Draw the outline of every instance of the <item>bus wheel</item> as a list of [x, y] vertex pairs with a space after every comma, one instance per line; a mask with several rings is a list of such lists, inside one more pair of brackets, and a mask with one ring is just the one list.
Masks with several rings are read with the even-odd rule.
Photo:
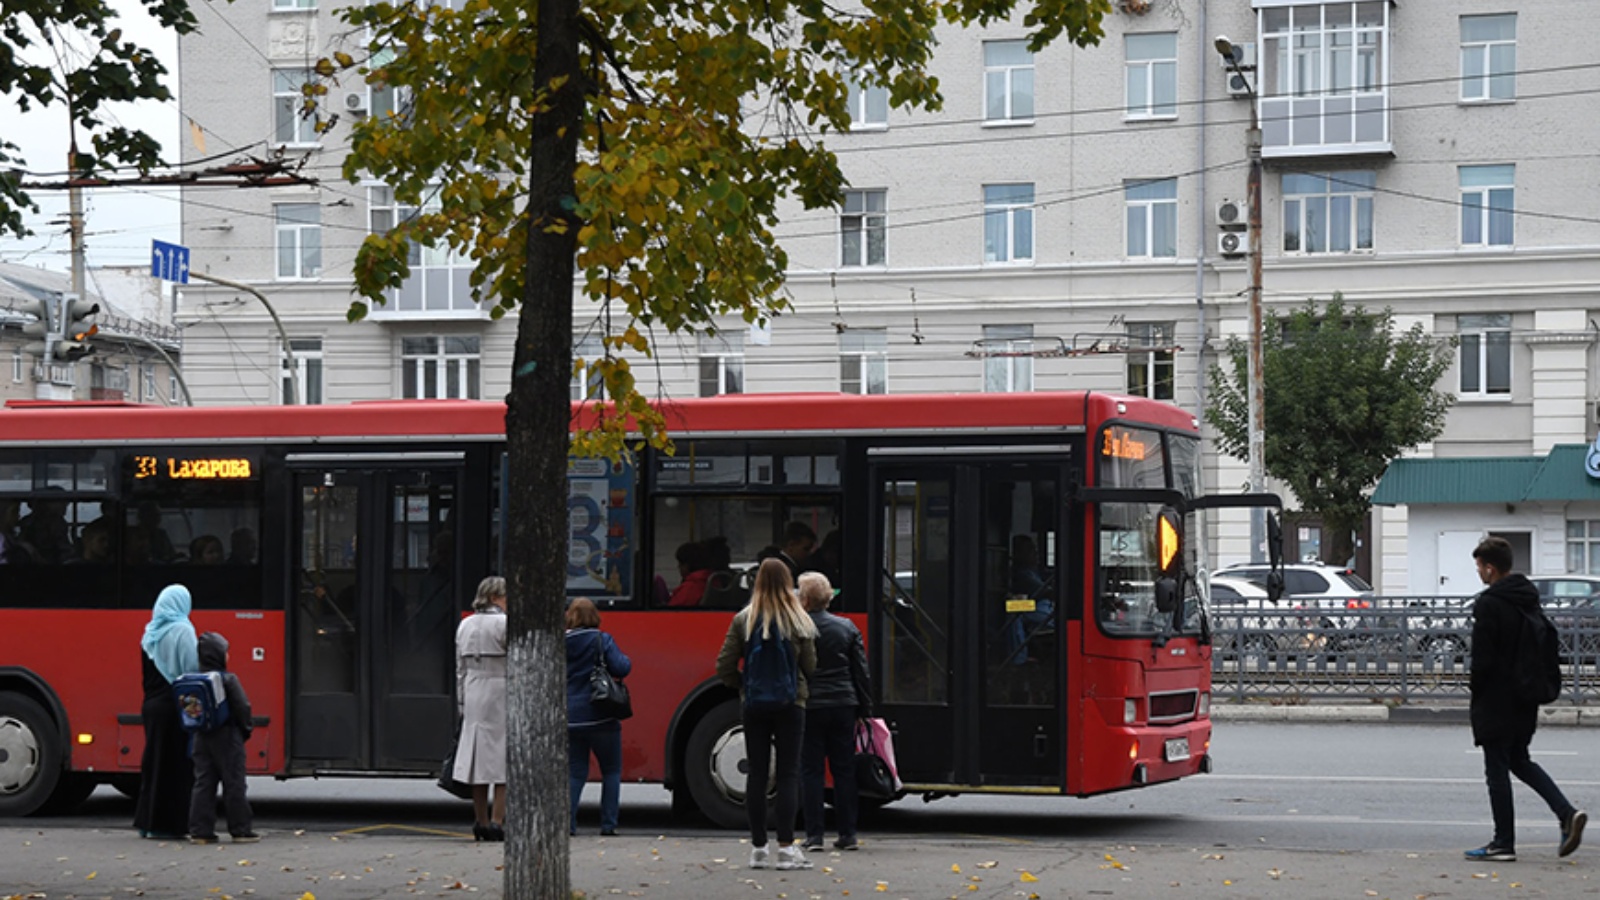
[[31, 699], [16, 693], [0, 692], [0, 817], [29, 815], [40, 809], [54, 792], [61, 775], [62, 751], [54, 724], [44, 709]]
[[717, 826], [730, 829], [746, 827], [748, 823], [744, 805], [745, 772], [747, 768], [739, 704], [737, 700], [731, 700], [714, 708], [697, 722], [689, 738], [686, 749], [684, 779], [691, 796], [701, 812]]

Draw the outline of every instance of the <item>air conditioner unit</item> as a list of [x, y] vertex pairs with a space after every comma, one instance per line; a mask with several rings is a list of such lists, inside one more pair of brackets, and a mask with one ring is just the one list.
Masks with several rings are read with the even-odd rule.
[[1233, 60], [1219, 56], [1220, 63], [1224, 69], [1230, 71], [1236, 66], [1240, 69], [1247, 71], [1254, 71], [1257, 65], [1257, 45], [1253, 42], [1246, 43], [1232, 43]]
[[1236, 72], [1230, 71], [1225, 75], [1227, 92], [1231, 98], [1250, 97], [1255, 93], [1254, 89], [1255, 75], [1253, 71]]
[[344, 102], [345, 109], [352, 114], [366, 114], [369, 107], [368, 97], [366, 91], [353, 91], [345, 95]]
[[1244, 203], [1236, 200], [1224, 199], [1217, 204], [1215, 216], [1216, 224], [1223, 228], [1244, 228], [1247, 224], [1247, 211]]
[[1224, 232], [1218, 235], [1218, 253], [1224, 257], [1239, 257], [1246, 254], [1246, 235], [1240, 232]]

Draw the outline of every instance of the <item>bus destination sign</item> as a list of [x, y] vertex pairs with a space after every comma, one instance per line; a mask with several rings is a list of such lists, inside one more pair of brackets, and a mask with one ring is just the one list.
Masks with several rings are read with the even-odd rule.
[[1139, 439], [1131, 430], [1115, 428], [1107, 428], [1103, 434], [1102, 456], [1143, 462], [1147, 454], [1147, 443]]
[[251, 460], [237, 457], [224, 458], [204, 457], [196, 458], [138, 455], [132, 458], [135, 479], [163, 478], [175, 481], [246, 480], [253, 478], [256, 472]]

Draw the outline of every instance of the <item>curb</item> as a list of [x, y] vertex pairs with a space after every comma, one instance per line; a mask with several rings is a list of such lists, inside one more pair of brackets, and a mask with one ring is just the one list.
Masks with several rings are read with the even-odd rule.
[[[1461, 725], [1470, 722], [1468, 707], [1464, 706], [1413, 706], [1308, 704], [1304, 705], [1279, 705], [1248, 703], [1222, 703], [1211, 706], [1210, 717], [1216, 722], [1380, 723]], [[1539, 725], [1557, 727], [1600, 727], [1600, 709], [1584, 707], [1552, 706], [1540, 709]]]

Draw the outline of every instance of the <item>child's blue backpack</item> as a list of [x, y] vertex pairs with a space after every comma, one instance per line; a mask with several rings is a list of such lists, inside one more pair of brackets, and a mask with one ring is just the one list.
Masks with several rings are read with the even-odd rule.
[[209, 733], [227, 725], [230, 719], [223, 674], [218, 671], [182, 674], [171, 686], [176, 699], [182, 728], [188, 733]]
[[745, 709], [756, 712], [771, 712], [784, 709], [796, 703], [798, 691], [797, 662], [790, 642], [779, 631], [775, 623], [768, 623], [769, 636], [764, 636], [760, 627], [754, 629], [747, 644], [744, 669]]

